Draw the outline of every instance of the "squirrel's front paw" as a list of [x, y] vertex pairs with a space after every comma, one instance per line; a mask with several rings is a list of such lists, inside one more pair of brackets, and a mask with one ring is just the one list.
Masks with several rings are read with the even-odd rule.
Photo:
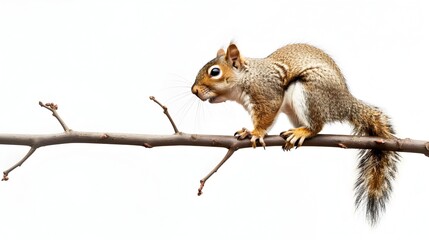
[[252, 137], [252, 136], [251, 132], [247, 129], [246, 128], [242, 128], [242, 129], [235, 132], [234, 135], [239, 140], [241, 140]]
[[280, 136], [284, 138], [286, 142], [284, 146], [283, 145], [282, 149], [288, 151], [296, 145], [296, 149], [297, 148], [303, 145], [304, 140], [310, 137], [314, 136], [314, 132], [309, 129], [305, 127], [301, 127], [299, 128], [291, 129], [287, 131], [280, 133]]
[[264, 148], [265, 150], [265, 145], [266, 147], [264, 140], [263, 141], [264, 136], [260, 136], [260, 135], [255, 133], [255, 131], [252, 132], [245, 128], [241, 128], [243, 129], [236, 131], [234, 135], [235, 137], [236, 135], [237, 139], [242, 140], [248, 138], [250, 138], [250, 140], [252, 143], [252, 147], [255, 148], [256, 148], [256, 142], [259, 141], [259, 142]]

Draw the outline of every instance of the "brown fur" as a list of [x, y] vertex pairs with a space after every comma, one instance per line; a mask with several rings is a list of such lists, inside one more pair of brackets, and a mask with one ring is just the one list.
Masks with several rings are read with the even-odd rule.
[[[376, 136], [383, 138], [393, 138], [394, 131], [390, 124], [387, 116], [378, 109], [364, 103], [356, 98], [349, 92], [345, 79], [340, 70], [332, 58], [320, 49], [306, 44], [293, 44], [287, 45], [277, 50], [267, 57], [260, 59], [246, 58], [242, 57], [236, 45], [230, 43], [226, 53], [222, 50], [218, 51], [216, 58], [209, 62], [200, 70], [192, 87], [192, 92], [203, 100], [209, 100], [214, 103], [232, 100], [241, 104], [251, 115], [254, 127], [254, 131], [240, 130], [236, 133], [239, 139], [250, 137], [254, 147], [258, 142], [265, 147], [263, 139], [267, 132], [274, 122], [279, 112], [285, 112], [296, 128], [280, 133], [286, 139], [284, 149], [288, 150], [295, 146], [301, 146], [305, 139], [313, 137], [320, 131], [326, 123], [337, 121], [351, 123], [357, 135]], [[360, 172], [356, 185], [356, 206], [365, 205], [369, 220], [372, 224], [376, 222], [380, 213], [383, 209], [391, 191], [391, 180], [395, 178], [396, 164], [399, 158], [397, 153], [377, 150], [361, 150], [358, 168]], [[214, 67], [219, 68], [223, 74], [212, 77], [209, 70]]]

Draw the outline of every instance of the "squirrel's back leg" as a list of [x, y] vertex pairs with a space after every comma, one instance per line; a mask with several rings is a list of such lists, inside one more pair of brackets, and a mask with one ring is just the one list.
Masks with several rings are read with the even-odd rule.
[[283, 102], [282, 111], [287, 114], [288, 118], [295, 128], [280, 133], [280, 136], [284, 138], [286, 142], [282, 149], [286, 150], [290, 150], [294, 146], [298, 147], [302, 145], [305, 139], [311, 138], [321, 131], [323, 126], [323, 122], [317, 121], [312, 121], [311, 116], [315, 113], [310, 113], [314, 109], [309, 109], [309, 99], [306, 94], [307, 90], [305, 89], [303, 84], [299, 81], [295, 81], [289, 85], [285, 92], [285, 96]]

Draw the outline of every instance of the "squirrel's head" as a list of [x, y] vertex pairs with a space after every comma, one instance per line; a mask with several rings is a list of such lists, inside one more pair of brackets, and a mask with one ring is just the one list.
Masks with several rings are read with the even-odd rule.
[[209, 100], [210, 103], [218, 103], [234, 99], [234, 95], [236, 79], [235, 75], [243, 68], [244, 62], [236, 45], [231, 43], [228, 47], [226, 53], [222, 48], [217, 52], [217, 56], [206, 64], [199, 72], [191, 89], [193, 93], [203, 101]]

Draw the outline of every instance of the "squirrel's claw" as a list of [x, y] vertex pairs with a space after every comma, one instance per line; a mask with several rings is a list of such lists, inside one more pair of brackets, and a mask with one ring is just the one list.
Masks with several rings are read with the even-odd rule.
[[238, 140], [242, 140], [248, 138], [250, 138], [252, 136], [250, 131], [248, 129], [244, 128], [243, 128], [242, 129], [235, 132], [234, 135]]
[[263, 139], [263, 137], [252, 136], [251, 140], [250, 140], [252, 143], [252, 147], [255, 148], [256, 148], [256, 142], [259, 141], [259, 142], [264, 149], [265, 149], [266, 145]]
[[286, 141], [284, 145], [282, 146], [282, 150], [285, 151], [289, 151], [295, 146], [289, 142]]
[[280, 133], [280, 136], [284, 138], [285, 140], [285, 145], [281, 148], [284, 150], [288, 151], [294, 147], [294, 146], [297, 148], [301, 146], [305, 140], [306, 139], [314, 135], [312, 131], [307, 128], [303, 127], [292, 129]]
[[259, 142], [264, 148], [265, 150], [266, 145], [263, 139], [263, 136], [257, 136], [252, 134], [252, 132], [245, 128], [243, 128], [234, 133], [234, 136], [237, 137], [238, 140], [242, 140], [248, 138], [250, 138], [250, 140], [252, 143], [252, 147], [256, 149], [257, 143], [258, 140]]

